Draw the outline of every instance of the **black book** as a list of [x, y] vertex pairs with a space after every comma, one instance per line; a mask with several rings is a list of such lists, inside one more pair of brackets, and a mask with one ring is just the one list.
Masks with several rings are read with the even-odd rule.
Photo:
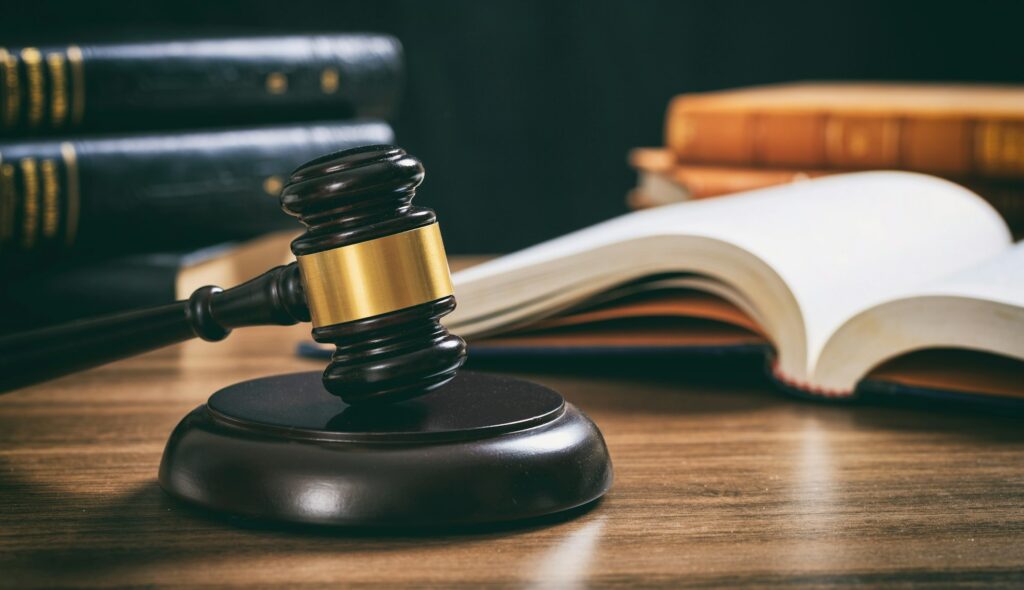
[[281, 211], [277, 196], [291, 171], [304, 162], [327, 153], [358, 146], [393, 142], [393, 130], [385, 123], [372, 121], [332, 122], [209, 131], [0, 143], [0, 262], [7, 267], [29, 267], [41, 261], [94, 259], [134, 253], [189, 249], [296, 227], [296, 221]]
[[402, 46], [392, 37], [375, 34], [336, 34], [187, 40], [75, 46], [0, 48], [0, 133], [8, 137], [73, 130], [100, 131], [158, 129], [245, 124], [328, 118], [387, 118], [393, 113], [400, 91], [402, 72]]

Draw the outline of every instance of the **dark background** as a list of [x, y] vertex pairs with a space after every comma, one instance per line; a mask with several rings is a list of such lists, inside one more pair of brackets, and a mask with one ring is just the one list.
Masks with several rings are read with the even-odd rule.
[[435, 208], [441, 217], [450, 252], [504, 252], [625, 212], [624, 195], [635, 180], [624, 159], [630, 147], [661, 144], [664, 110], [671, 96], [678, 93], [801, 79], [948, 80], [1024, 82], [1023, 2], [926, 3], [864, 2], [820, 2], [472, 1], [468, 0], [356, 2], [142, 0], [129, 3], [60, 3], [33, 1], [5, 4], [0, 39], [67, 42], [183, 34], [258, 33], [363, 30], [390, 32], [404, 42], [408, 72], [404, 103], [395, 122], [399, 142], [424, 160], [428, 174], [418, 202]]

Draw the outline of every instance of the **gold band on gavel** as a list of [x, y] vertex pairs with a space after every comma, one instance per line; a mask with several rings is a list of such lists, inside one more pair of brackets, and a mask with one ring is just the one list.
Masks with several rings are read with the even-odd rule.
[[366, 318], [410, 307], [454, 294], [438, 223], [411, 230], [359, 243], [297, 257], [303, 280], [307, 301], [314, 327], [327, 326]]

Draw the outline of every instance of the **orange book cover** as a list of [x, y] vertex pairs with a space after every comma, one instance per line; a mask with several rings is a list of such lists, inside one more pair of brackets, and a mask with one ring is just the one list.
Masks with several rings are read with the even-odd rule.
[[856, 170], [890, 168], [961, 177], [1024, 178], [1024, 86], [949, 84], [916, 84], [827, 82], [786, 84], [676, 96], [669, 106], [666, 123], [666, 145], [680, 158], [690, 163]]

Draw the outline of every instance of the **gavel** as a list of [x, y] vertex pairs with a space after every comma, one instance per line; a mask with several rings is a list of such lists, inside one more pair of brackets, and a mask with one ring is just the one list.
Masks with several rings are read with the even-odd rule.
[[281, 193], [282, 207], [307, 227], [290, 246], [297, 259], [233, 288], [201, 287], [185, 301], [0, 338], [0, 389], [10, 389], [192, 338], [219, 341], [237, 327], [312, 322], [314, 340], [336, 346], [327, 370], [258, 377], [222, 388], [185, 416], [171, 432], [160, 463], [157, 482], [171, 496], [217, 513], [289, 523], [370, 527], [471, 525], [537, 517], [587, 505], [604, 495], [612, 483], [612, 469], [606, 445], [596, 425], [557, 392], [542, 385], [505, 376], [457, 371], [466, 358], [466, 344], [443, 327], [439, 320], [455, 308], [452, 284], [435, 213], [410, 204], [425, 174], [421, 162], [396, 146], [369, 146], [324, 156], [298, 167]]
[[336, 347], [322, 380], [326, 389], [352, 406], [393, 403], [429, 392], [449, 382], [466, 359], [465, 341], [447, 331], [439, 321], [456, 307], [448, 265], [435, 212], [410, 204], [425, 175], [421, 162], [398, 146], [378, 145], [340, 151], [308, 162], [293, 172], [280, 197], [283, 209], [306, 225], [306, 231], [290, 244], [297, 262], [274, 268], [248, 282], [225, 290], [211, 285], [196, 290], [188, 299], [166, 305], [88, 319], [0, 338], [0, 390], [10, 390], [197, 337], [213, 342], [226, 338], [234, 328], [262, 325], [290, 325], [311, 320], [313, 339]]

